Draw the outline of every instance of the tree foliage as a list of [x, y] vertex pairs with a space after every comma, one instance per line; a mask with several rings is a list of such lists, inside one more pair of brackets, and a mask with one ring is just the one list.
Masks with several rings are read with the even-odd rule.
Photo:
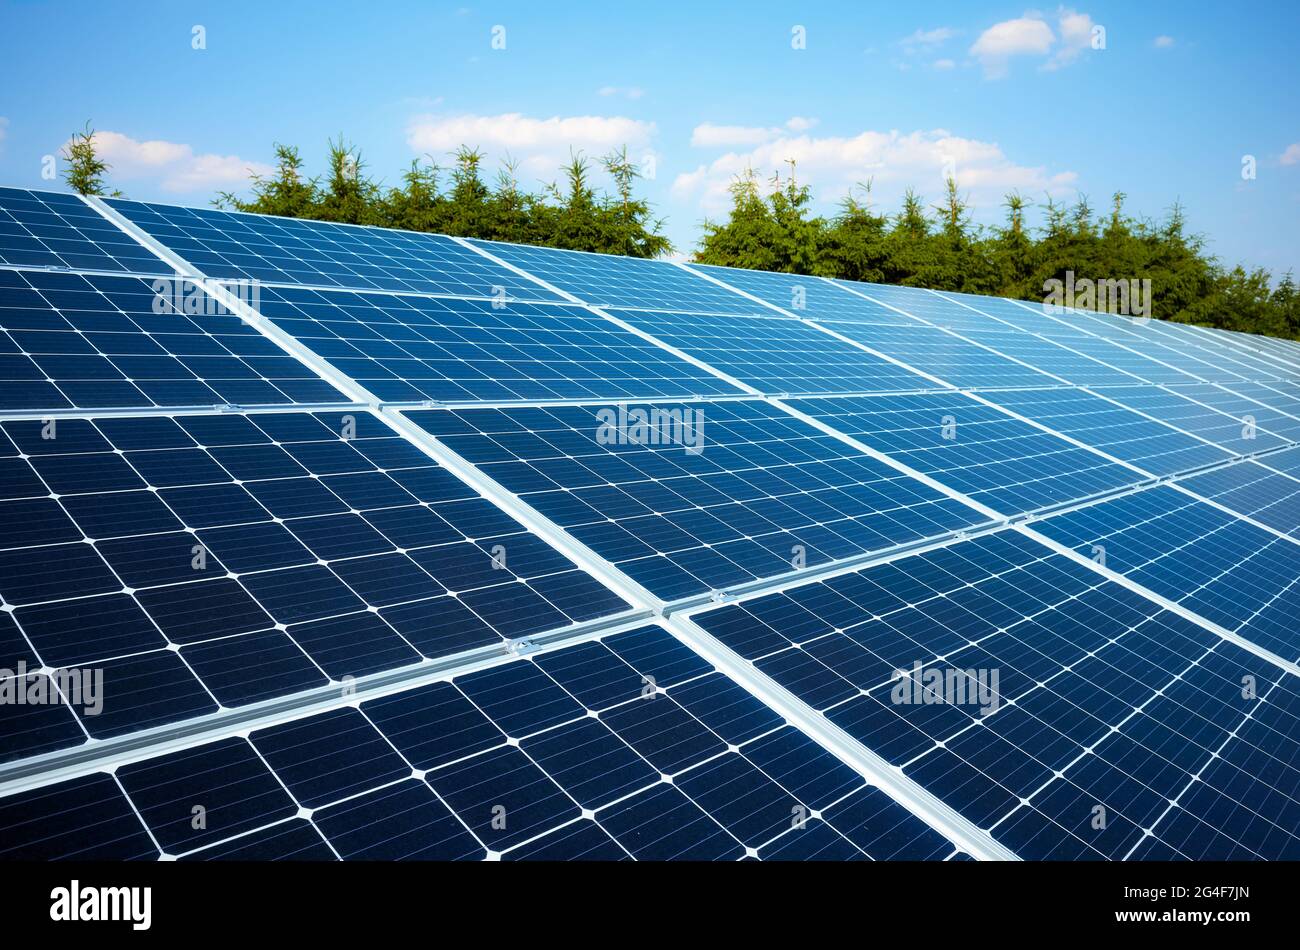
[[226, 192], [219, 194], [215, 205], [242, 211], [386, 227], [640, 257], [655, 257], [673, 250], [648, 202], [635, 193], [640, 171], [622, 149], [602, 157], [598, 163], [613, 185], [612, 194], [595, 189], [592, 162], [577, 153], [563, 169], [563, 182], [551, 182], [537, 192], [527, 191], [518, 184], [517, 165], [507, 158], [491, 183], [485, 181], [482, 152], [466, 147], [459, 148], [447, 169], [430, 160], [412, 162], [397, 185], [386, 187], [370, 177], [360, 149], [341, 138], [329, 143], [326, 174], [306, 179], [298, 149], [276, 143], [276, 170], [272, 174], [255, 178], [248, 200]]
[[[1108, 210], [1098, 215], [1085, 195], [1068, 206], [1046, 196], [1035, 228], [1026, 221], [1031, 201], [1014, 191], [1005, 197], [1005, 222], [991, 227], [973, 224], [969, 201], [950, 177], [940, 202], [928, 208], [921, 195], [909, 188], [897, 213], [885, 214], [872, 207], [870, 181], [851, 190], [831, 216], [815, 214], [810, 187], [798, 181], [794, 162], [764, 184], [752, 169], [731, 184], [732, 205], [725, 222], [706, 221], [694, 260], [711, 264], [1042, 301], [1051, 281], [1150, 281], [1150, 316], [1198, 325], [1300, 339], [1300, 290], [1289, 272], [1278, 282], [1264, 269], [1227, 268], [1206, 252], [1204, 238], [1187, 232], [1184, 210], [1176, 203], [1158, 222], [1128, 214], [1123, 193], [1113, 195]], [[485, 181], [482, 152], [462, 146], [446, 168], [429, 159], [413, 162], [394, 186], [370, 178], [360, 149], [341, 137], [329, 142], [325, 174], [307, 178], [297, 147], [275, 144], [276, 170], [254, 179], [249, 199], [220, 192], [215, 205], [255, 213], [368, 225], [647, 258], [658, 257], [674, 250], [648, 202], [635, 192], [641, 173], [623, 148], [601, 157], [597, 167], [612, 183], [612, 192], [596, 190], [591, 160], [578, 153], [561, 169], [563, 177], [533, 192], [520, 187], [516, 164], [507, 157], [491, 182]], [[64, 181], [79, 194], [105, 195], [108, 164], [97, 155], [90, 123], [63, 147]], [[1103, 310], [1112, 301], [1098, 294], [1092, 304]]]
[[74, 133], [59, 155], [64, 163], [63, 177], [66, 184], [75, 192], [82, 195], [121, 197], [121, 191], [106, 191], [104, 178], [111, 166], [99, 157], [94, 142], [95, 133], [88, 121], [82, 131]]
[[[1030, 201], [1016, 192], [1006, 195], [1004, 223], [990, 228], [972, 224], [969, 201], [949, 178], [941, 202], [928, 209], [921, 195], [908, 189], [896, 214], [886, 215], [871, 208], [869, 182], [850, 193], [831, 216], [813, 214], [809, 189], [796, 183], [793, 165], [789, 177], [764, 192], [753, 170], [737, 178], [731, 189], [732, 205], [725, 222], [706, 222], [694, 259], [703, 263], [1044, 301], [1051, 281], [1150, 281], [1151, 316], [1186, 323], [1300, 339], [1300, 294], [1290, 273], [1276, 283], [1265, 269], [1226, 268], [1206, 252], [1203, 238], [1187, 233], [1183, 209], [1176, 204], [1158, 223], [1128, 215], [1122, 192], [1113, 195], [1108, 211], [1098, 216], [1085, 195], [1067, 207], [1048, 197], [1041, 208], [1041, 225], [1034, 230], [1025, 220]], [[1099, 294], [1093, 304], [1101, 310], [1111, 301]]]

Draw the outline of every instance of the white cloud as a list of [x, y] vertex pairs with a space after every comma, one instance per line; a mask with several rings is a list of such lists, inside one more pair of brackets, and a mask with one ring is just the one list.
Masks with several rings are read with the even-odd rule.
[[439, 162], [462, 145], [483, 150], [491, 161], [508, 156], [519, 162], [519, 172], [554, 180], [560, 166], [569, 161], [571, 150], [594, 158], [626, 145], [632, 158], [640, 162], [650, 157], [648, 152], [657, 130], [654, 123], [623, 117], [581, 116], [534, 118], [516, 112], [497, 115], [416, 116], [407, 127], [407, 143], [417, 153], [433, 155]]
[[866, 131], [851, 137], [814, 137], [807, 135], [787, 135], [761, 143], [745, 151], [731, 151], [676, 178], [671, 187], [675, 199], [696, 202], [705, 214], [716, 215], [730, 207], [729, 187], [736, 177], [752, 167], [768, 188], [767, 178], [777, 169], [786, 170], [786, 161], [794, 158], [799, 179], [813, 186], [814, 193], [830, 202], [861, 182], [872, 180], [875, 198], [886, 206], [910, 186], [936, 197], [941, 188], [945, 169], [954, 165], [958, 184], [976, 206], [996, 207], [1011, 188], [1026, 193], [1071, 194], [1077, 175], [1070, 171], [1051, 172], [1042, 166], [1023, 166], [1012, 161], [997, 144], [955, 136], [943, 129], [907, 133]]
[[695, 147], [708, 148], [755, 145], [780, 136], [781, 132], [780, 128], [770, 128], [718, 125], [711, 123], [704, 123], [694, 128], [690, 144]]
[[1157, 48], [1163, 49], [1172, 48], [1176, 42], [1172, 36], [1164, 35], [1158, 35], [1153, 41], [1153, 45]]
[[970, 48], [969, 53], [981, 61], [987, 74], [995, 77], [1005, 73], [1007, 60], [1011, 57], [1021, 55], [1046, 55], [1056, 39], [1051, 29], [1045, 21], [1035, 16], [1027, 16], [998, 23], [984, 31]]
[[1060, 39], [1060, 44], [1053, 58], [1044, 67], [1048, 69], [1055, 69], [1068, 64], [1077, 58], [1079, 54], [1091, 46], [1094, 25], [1091, 16], [1061, 7], [1058, 16]]
[[935, 70], [950, 70], [955, 68], [956, 64], [954, 60], [950, 59], [938, 59], [932, 65]]
[[640, 99], [644, 94], [644, 90], [638, 87], [623, 87], [608, 85], [601, 87], [598, 91], [598, 95], [605, 97], [624, 97], [631, 100]]
[[1282, 154], [1279, 162], [1283, 165], [1293, 165], [1300, 164], [1300, 141], [1289, 145]]
[[804, 132], [814, 127], [819, 120], [807, 117], [796, 116], [790, 118], [783, 126], [767, 127], [754, 127], [734, 125], [719, 125], [705, 122], [695, 127], [692, 133], [691, 146], [705, 148], [739, 147], [754, 146], [764, 142], [780, 139], [789, 132]]
[[983, 65], [986, 78], [995, 79], [1005, 77], [1010, 59], [1021, 56], [1050, 57], [1041, 65], [1044, 70], [1055, 70], [1072, 62], [1091, 46], [1094, 23], [1090, 15], [1060, 6], [1056, 15], [1059, 38], [1042, 13], [1031, 11], [1018, 18], [997, 23], [985, 30], [970, 47], [969, 53]]
[[245, 186], [253, 175], [269, 175], [275, 170], [269, 165], [242, 159], [234, 155], [196, 154], [190, 145], [157, 140], [139, 141], [119, 132], [100, 130], [94, 133], [94, 142], [97, 153], [110, 167], [109, 177], [115, 181], [156, 180], [163, 191], [183, 193], [220, 188], [237, 188]]
[[957, 31], [948, 27], [940, 27], [932, 30], [925, 30], [919, 29], [910, 35], [898, 41], [898, 45], [902, 47], [905, 53], [909, 55], [930, 53], [957, 35]]

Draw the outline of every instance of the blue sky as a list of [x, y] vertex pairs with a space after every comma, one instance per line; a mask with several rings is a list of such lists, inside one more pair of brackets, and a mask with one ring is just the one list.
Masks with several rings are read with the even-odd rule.
[[[327, 138], [341, 133], [362, 146], [372, 174], [392, 182], [414, 156], [445, 153], [461, 142], [518, 159], [525, 185], [552, 179], [572, 144], [594, 155], [622, 142], [654, 172], [645, 187], [680, 251], [693, 248], [702, 219], [725, 212], [725, 187], [733, 174], [748, 165], [767, 176], [791, 156], [828, 210], [856, 182], [872, 179], [876, 204], [891, 212], [908, 184], [937, 201], [945, 168], [952, 167], [982, 222], [999, 219], [1001, 194], [1013, 187], [1041, 202], [1046, 193], [1070, 201], [1081, 191], [1100, 209], [1117, 188], [1127, 192], [1129, 210], [1158, 218], [1177, 199], [1223, 261], [1300, 272], [1300, 66], [1293, 50], [1300, 14], [1293, 1], [1250, 4], [1091, 2], [1029, 10], [1015, 3], [821, 3], [792, 14], [788, 3], [709, 4], [513, 3], [55, 3], [0, 1], [0, 184], [43, 187], [42, 162], [89, 118], [102, 135], [101, 149], [115, 166], [111, 180], [131, 197], [205, 206], [217, 190], [242, 190], [249, 172], [271, 162], [273, 141], [297, 144], [312, 171], [319, 170]], [[1241, 175], [1246, 155], [1254, 158], [1255, 178]], [[195, 27], [201, 27], [205, 48], [194, 49]]]

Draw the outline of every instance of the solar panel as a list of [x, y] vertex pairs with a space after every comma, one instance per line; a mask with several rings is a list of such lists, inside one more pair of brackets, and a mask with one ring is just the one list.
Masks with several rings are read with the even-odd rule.
[[[0, 189], [0, 857], [247, 859], [851, 859], [1300, 857], [1295, 613], [1300, 609], [1300, 349], [1283, 341], [923, 289], [606, 256], [293, 219]], [[231, 279], [257, 282], [240, 318], [216, 306]]]
[[893, 392], [943, 388], [939, 384], [794, 319], [782, 318], [774, 312], [768, 317], [722, 316], [610, 309], [609, 313], [760, 391], [771, 394], [798, 393]]
[[[0, 534], [0, 606], [12, 628], [5, 670], [24, 659], [35, 669], [103, 667], [108, 689], [103, 710], [80, 721], [93, 738], [117, 735], [259, 701], [620, 612], [626, 604], [367, 412], [348, 413], [280, 413], [4, 422], [0, 457], [4, 464], [4, 527]], [[26, 731], [6, 736], [10, 752], [43, 741], [41, 734]], [[86, 740], [79, 731], [66, 730], [69, 744]]]
[[489, 298], [513, 298], [527, 300], [559, 300], [559, 296], [445, 236], [381, 228], [107, 199], [107, 205], [207, 276], [219, 279], [251, 279], [263, 282], [369, 289], [383, 289]]
[[631, 407], [576, 406], [529, 409], [426, 411], [406, 414], [447, 446], [661, 598], [671, 600], [941, 535], [987, 520], [973, 510], [763, 402], [705, 401], [688, 405], [656, 404], [636, 407], [648, 420], [641, 424]]
[[1176, 392], [1201, 404], [1238, 419], [1251, 419], [1267, 428], [1270, 432], [1288, 441], [1300, 441], [1300, 418], [1271, 407], [1265, 403], [1238, 392], [1232, 384], [1204, 385], [1179, 387]]
[[1014, 534], [1000, 534], [693, 616], [695, 621], [744, 657], [753, 668], [792, 692], [1025, 859], [1144, 858], [1293, 858], [1300, 853], [1291, 788], [1299, 781], [1294, 677], [1089, 570]]
[[915, 326], [917, 321], [846, 290], [834, 280], [801, 275], [746, 270], [693, 263], [686, 266], [691, 270], [704, 274], [796, 316], [828, 320], [846, 320], [898, 326]]
[[[123, 766], [110, 777], [98, 772], [0, 801], [0, 827], [44, 829], [6, 838], [1, 853], [11, 857], [155, 857], [160, 853], [190, 859], [477, 859], [491, 854], [509, 860], [548, 859], [941, 859], [954, 854], [954, 846], [663, 631], [646, 627], [419, 687]], [[202, 828], [191, 820], [195, 801], [205, 803]]]
[[347, 401], [339, 391], [190, 282], [36, 271], [0, 271], [0, 410], [37, 409], [95, 409], [169, 406], [306, 404]]
[[844, 322], [825, 322], [824, 327], [849, 339], [884, 353], [957, 387], [985, 389], [989, 388], [1042, 386], [1054, 384], [1058, 381], [1045, 374], [939, 328], [924, 326], [895, 327]]
[[1211, 368], [1202, 374], [1204, 382], [1235, 383], [1245, 379], [1275, 380], [1281, 378], [1278, 365], [1259, 356], [1224, 344], [1212, 345], [1189, 326], [1167, 321], [1148, 321], [1139, 327], [1142, 333], [1158, 339], [1166, 348], [1197, 360], [1199, 365], [1207, 365]]
[[761, 314], [769, 311], [764, 305], [746, 299], [701, 277], [667, 262], [512, 244], [474, 240], [474, 245], [591, 305], [602, 307], [669, 310], [678, 312], [728, 314]]
[[605, 319], [577, 306], [287, 288], [264, 288], [261, 313], [383, 401], [492, 401], [739, 394], [736, 388]]
[[[1273, 457], [1269, 455], [1263, 463], [1249, 462], [1204, 473], [1181, 481], [1179, 486], [1202, 497], [1207, 498], [1300, 540], [1300, 479], [1278, 472]], [[1294, 460], [1298, 450], [1287, 450]]]
[[24, 267], [128, 272], [146, 274], [167, 274], [169, 270], [158, 257], [74, 195], [0, 187], [0, 265]]
[[1140, 474], [960, 394], [921, 394], [794, 400], [792, 406], [980, 502], [1006, 514], [1025, 513], [1106, 492], [1143, 480]]
[[1107, 567], [1290, 661], [1300, 657], [1300, 637], [1293, 622], [1300, 605], [1300, 546], [1173, 488], [1157, 487], [1049, 518], [1037, 525], [1044, 534], [1091, 557], [1103, 556]]
[[1011, 390], [984, 394], [988, 400], [1115, 457], [1128, 462], [1156, 475], [1169, 475], [1230, 460], [1234, 455], [1226, 449], [1157, 419], [1145, 416], [1084, 390], [1063, 387], [1050, 389]]
[[1211, 442], [1235, 454], [1245, 454], [1283, 447], [1287, 442], [1272, 433], [1250, 413], [1234, 416], [1216, 409], [1199, 401], [1188, 390], [1158, 387], [1108, 387], [1095, 390], [1098, 395], [1168, 424], [1183, 431]]

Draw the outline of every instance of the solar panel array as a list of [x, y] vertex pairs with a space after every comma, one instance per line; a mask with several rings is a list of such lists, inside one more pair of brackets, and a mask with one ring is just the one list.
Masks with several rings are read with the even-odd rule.
[[0, 188], [0, 855], [7, 858], [254, 859], [1074, 859], [1300, 858], [1300, 636], [1300, 349], [1291, 343], [1119, 316], [909, 288], [616, 257], [235, 213]]

